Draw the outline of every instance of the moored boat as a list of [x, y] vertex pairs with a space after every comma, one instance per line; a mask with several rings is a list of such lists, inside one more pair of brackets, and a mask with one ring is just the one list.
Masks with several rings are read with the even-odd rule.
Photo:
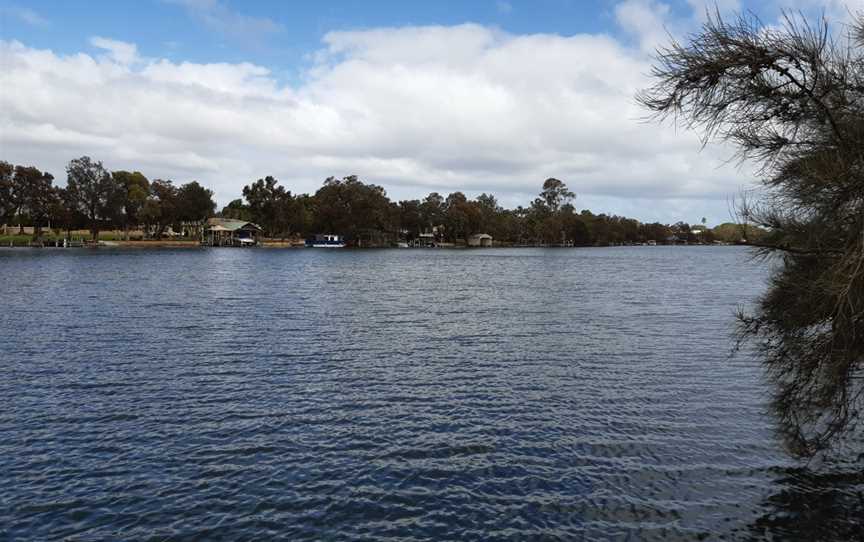
[[319, 234], [306, 240], [306, 247], [311, 248], [345, 248], [345, 243], [342, 237], [338, 235], [326, 234]]

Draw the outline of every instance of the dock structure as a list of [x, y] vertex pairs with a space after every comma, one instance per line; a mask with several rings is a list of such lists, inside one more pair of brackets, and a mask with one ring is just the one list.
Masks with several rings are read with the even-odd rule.
[[241, 247], [256, 246], [260, 244], [260, 239], [263, 229], [259, 226], [251, 222], [241, 220], [220, 218], [209, 218], [204, 229], [201, 243], [205, 246], [222, 247]]

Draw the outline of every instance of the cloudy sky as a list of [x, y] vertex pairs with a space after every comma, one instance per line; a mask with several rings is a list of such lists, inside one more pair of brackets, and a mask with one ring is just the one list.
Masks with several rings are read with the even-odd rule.
[[[754, 181], [750, 166], [729, 162], [733, 151], [714, 144], [702, 150], [698, 134], [644, 122], [645, 113], [634, 103], [634, 92], [647, 85], [653, 49], [673, 35], [681, 37], [698, 28], [706, 7], [706, 0], [489, 0], [419, 2], [383, 1], [325, 3], [227, 0], [0, 1], [0, 159], [48, 170], [63, 184], [68, 160], [87, 154], [112, 169], [138, 169], [152, 179], [197, 180], [214, 189], [220, 206], [239, 196], [243, 185], [269, 173], [295, 192], [313, 192], [327, 176], [359, 175], [364, 181], [383, 185], [393, 199], [419, 198], [431, 191], [493, 192], [508, 207], [529, 202], [547, 176], [561, 178], [578, 194], [577, 207], [632, 216], [645, 221], [728, 221], [730, 199]], [[720, 11], [752, 10], [770, 24], [784, 8], [842, 21], [864, 6], [864, 0], [719, 0]]]

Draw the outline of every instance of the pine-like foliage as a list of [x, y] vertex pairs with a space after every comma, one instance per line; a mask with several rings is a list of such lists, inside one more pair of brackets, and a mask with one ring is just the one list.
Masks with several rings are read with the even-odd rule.
[[764, 190], [756, 197], [745, 198], [738, 209], [743, 220], [767, 228], [770, 233], [760, 243], [760, 254], [779, 258], [768, 288], [752, 314], [739, 314], [739, 339], [757, 344], [776, 389], [774, 405], [791, 451], [807, 457], [841, 442], [862, 444], [856, 427], [864, 401], [864, 186], [864, 16], [860, 14], [833, 36], [829, 22], [809, 23], [798, 15], [787, 14], [781, 26], [766, 27], [754, 16], [744, 14], [728, 21], [715, 14], [685, 44], [675, 43], [659, 52], [653, 72], [655, 85], [639, 94], [638, 100], [660, 119], [669, 119], [702, 132], [706, 141], [716, 138], [730, 142], [743, 158], [760, 164]]

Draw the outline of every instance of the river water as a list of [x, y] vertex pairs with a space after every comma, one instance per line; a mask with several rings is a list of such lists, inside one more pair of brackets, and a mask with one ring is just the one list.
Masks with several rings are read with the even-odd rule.
[[735, 308], [752, 302], [765, 289], [766, 267], [737, 247], [629, 247], [602, 249], [374, 250], [175, 249], [163, 250], [7, 249], [0, 252], [0, 540], [190, 540], [339, 539], [343, 540], [708, 539], [840, 539], [860, 534], [856, 503], [864, 482], [843, 473], [794, 462], [783, 451], [766, 408], [770, 388], [752, 356], [730, 357]]

